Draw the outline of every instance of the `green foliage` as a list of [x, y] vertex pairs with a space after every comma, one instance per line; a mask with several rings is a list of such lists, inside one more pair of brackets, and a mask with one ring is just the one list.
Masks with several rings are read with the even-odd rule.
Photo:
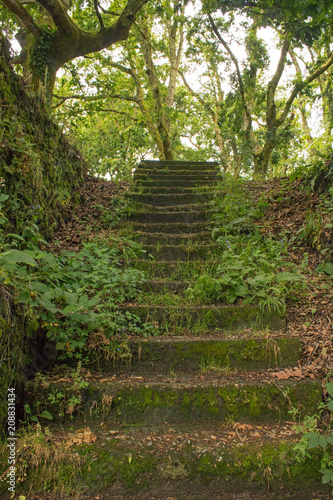
[[[213, 276], [209, 275], [202, 275], [196, 281], [193, 287], [186, 292], [195, 298], [199, 298], [206, 303], [217, 302], [224, 302], [229, 304], [241, 299], [243, 304], [258, 303], [263, 310], [272, 313], [285, 314], [286, 304], [286, 298], [291, 297], [297, 284], [301, 285], [303, 278], [292, 264], [286, 261], [287, 255], [285, 242], [253, 235], [247, 236], [226, 234], [215, 241], [222, 247], [222, 251], [219, 255], [219, 264]], [[293, 271], [280, 271], [286, 268]]]
[[286, 240], [282, 236], [279, 241], [271, 237], [261, 235], [260, 231], [255, 222], [262, 217], [268, 203], [262, 195], [256, 204], [248, 197], [244, 197], [242, 181], [226, 180], [222, 187], [228, 191], [223, 197], [215, 198], [212, 204], [212, 215], [214, 223], [212, 234], [219, 247], [218, 256], [219, 263], [213, 271], [199, 276], [192, 287], [188, 288], [187, 292], [190, 297], [201, 300], [206, 303], [223, 302], [231, 304], [241, 300], [243, 304], [258, 303], [262, 310], [271, 313], [285, 314], [287, 298], [293, 298], [293, 293], [305, 287], [303, 277], [294, 264], [288, 262], [287, 257], [288, 253]]
[[[332, 419], [329, 420], [329, 424], [323, 425], [321, 422], [321, 415], [322, 411], [328, 412], [333, 412], [333, 382], [327, 382], [325, 386], [328, 395], [326, 404], [321, 404], [318, 409], [320, 414], [304, 418], [303, 422], [295, 424], [295, 429], [298, 434], [301, 434], [301, 438], [295, 447], [295, 456], [297, 460], [301, 462], [310, 456], [310, 450], [319, 449], [318, 454], [318, 460], [323, 484], [327, 484], [333, 487], [333, 465], [332, 454], [333, 444]], [[294, 419], [297, 414], [292, 408], [290, 412]]]
[[[24, 407], [25, 413], [25, 423], [38, 422], [42, 419], [52, 420], [60, 416], [61, 418], [68, 414], [72, 419], [74, 414], [80, 412], [82, 408], [82, 398], [81, 391], [90, 384], [83, 379], [81, 373], [81, 361], [79, 361], [75, 369], [69, 371], [68, 376], [71, 382], [70, 389], [66, 388], [60, 390], [56, 388], [52, 388], [50, 383], [43, 374], [37, 373], [34, 379], [27, 384], [27, 391], [31, 397], [29, 399], [33, 405], [26, 404]], [[47, 395], [45, 392], [47, 389]]]
[[331, 10], [331, 4], [325, 0], [321, 0], [314, 2], [311, 0], [298, 0], [291, 3], [287, 0], [255, 0], [251, 1], [245, 0], [220, 0], [213, 2], [206, 0], [203, 4], [208, 7], [212, 5], [215, 11], [219, 8], [225, 13], [230, 11], [234, 13], [240, 10], [247, 13], [258, 16], [259, 22], [262, 26], [275, 26], [291, 33], [292, 35], [299, 43], [311, 45], [319, 38], [323, 30], [330, 28]]
[[43, 31], [35, 42], [31, 51], [30, 59], [31, 58], [30, 64], [35, 73], [39, 78], [42, 82], [46, 84], [50, 76], [48, 68], [52, 61], [49, 57], [51, 47], [55, 40], [56, 32], [47, 31]]
[[[317, 250], [322, 255], [325, 260], [330, 260], [332, 257], [332, 247], [331, 243], [333, 224], [333, 189], [331, 186], [327, 192], [321, 195], [319, 204], [307, 211], [305, 221], [297, 232], [294, 238], [301, 241]], [[317, 268], [317, 272], [325, 272], [330, 275], [329, 264], [320, 264]]]
[[52, 234], [55, 228], [63, 219], [68, 205], [78, 200], [77, 192], [85, 174], [86, 168], [78, 151], [69, 144], [61, 129], [53, 122], [38, 100], [28, 94], [20, 79], [11, 69], [7, 60], [8, 56], [1, 41], [0, 73], [5, 76], [0, 79], [0, 99], [4, 104], [0, 110], [0, 197], [1, 210], [0, 222], [3, 233], [18, 234], [18, 239], [28, 226], [37, 233], [41, 230], [45, 234]]
[[122, 268], [122, 263], [134, 257], [141, 252], [139, 245], [123, 238], [110, 237], [109, 239], [85, 243], [79, 253], [64, 251], [57, 256], [37, 249], [22, 251], [14, 249], [0, 254], [0, 262], [1, 268], [0, 281], [17, 290], [16, 301], [26, 307], [34, 319], [30, 326], [35, 329], [39, 327], [46, 331], [46, 336], [55, 343], [61, 359], [72, 357], [80, 359], [90, 333], [101, 328], [107, 337], [136, 329], [137, 318], [121, 314], [116, 306], [126, 300], [133, 299], [137, 292], [137, 286], [144, 278], [143, 272], [132, 268]]

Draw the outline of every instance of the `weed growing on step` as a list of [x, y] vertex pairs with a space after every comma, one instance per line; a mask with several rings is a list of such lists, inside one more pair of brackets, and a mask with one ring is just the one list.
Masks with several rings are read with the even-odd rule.
[[257, 235], [251, 236], [226, 234], [217, 238], [217, 243], [221, 246], [220, 263], [213, 274], [202, 274], [196, 281], [192, 287], [188, 288], [187, 293], [190, 297], [202, 300], [205, 304], [223, 302], [231, 304], [242, 298], [243, 304], [259, 303], [263, 311], [284, 315], [287, 297], [292, 297], [296, 290], [301, 291], [304, 287], [303, 278], [294, 265], [286, 261], [286, 247], [284, 241], [278, 241]]
[[[322, 483], [333, 487], [333, 459], [332, 455], [333, 443], [333, 433], [331, 412], [333, 411], [333, 383], [329, 381], [325, 386], [328, 394], [327, 403], [321, 403], [318, 407], [318, 413], [314, 415], [304, 417], [303, 421], [295, 423], [295, 429], [297, 433], [301, 435], [301, 439], [294, 447], [294, 451], [296, 460], [301, 463], [312, 456], [315, 451], [318, 461], [318, 467], [322, 475]], [[290, 413], [296, 422], [298, 415], [298, 410], [291, 407]]]
[[205, 374], [213, 372], [217, 372], [222, 373], [227, 376], [230, 372], [229, 360], [229, 356], [227, 354], [222, 364], [222, 360], [214, 355], [209, 355], [211, 356], [202, 357], [201, 361], [199, 366], [202, 373]]
[[[19, 459], [16, 463], [16, 477], [17, 493], [21, 493], [26, 495], [29, 491], [40, 491], [42, 484], [44, 493], [52, 493], [52, 495], [68, 495], [72, 498], [79, 498], [81, 492], [76, 480], [81, 475], [81, 469], [86, 460], [85, 455], [79, 455], [76, 449], [70, 447], [64, 438], [57, 439], [47, 427], [43, 429], [38, 423], [34, 429], [30, 428], [21, 430], [16, 443], [16, 452]], [[8, 468], [8, 449], [5, 442], [0, 451], [0, 462], [4, 471]], [[0, 493], [6, 494], [8, 485], [6, 481], [3, 481], [0, 486]]]
[[304, 278], [294, 264], [287, 261], [287, 243], [282, 234], [279, 241], [272, 238], [263, 236], [255, 222], [262, 216], [267, 204], [266, 200], [262, 196], [256, 206], [249, 198], [244, 197], [243, 184], [233, 180], [225, 184], [229, 190], [223, 198], [216, 197], [212, 204], [213, 237], [220, 248], [218, 258], [219, 263], [213, 271], [208, 273], [204, 272], [197, 278], [193, 286], [187, 288], [187, 296], [193, 299], [198, 299], [207, 304], [214, 303], [223, 303], [232, 304], [241, 300], [244, 305], [258, 303], [264, 313], [284, 315], [286, 311], [286, 300], [294, 297], [305, 289]]
[[49, 380], [43, 374], [38, 373], [35, 378], [27, 383], [26, 389], [31, 405], [26, 404], [24, 408], [25, 412], [25, 423], [40, 422], [45, 422], [45, 419], [50, 420], [57, 417], [63, 417], [68, 414], [72, 419], [74, 415], [82, 412], [82, 396], [81, 391], [89, 385], [83, 378], [81, 372], [81, 362], [79, 361], [76, 369], [69, 371], [68, 378], [70, 381], [70, 388], [58, 389], [53, 387]]
[[100, 368], [101, 363], [113, 366], [117, 368], [124, 365], [130, 367], [133, 355], [132, 354], [128, 341], [111, 338], [107, 338], [102, 328], [100, 331], [94, 333], [90, 336], [86, 345], [87, 352], [87, 356], [91, 364]]
[[[158, 293], [140, 294], [136, 302], [139, 304], [143, 304], [149, 305], [151, 304], [165, 306], [183, 306], [185, 301], [184, 297], [183, 295], [179, 295], [175, 293], [165, 293], [161, 292], [163, 293]], [[191, 300], [187, 300], [185, 305], [196, 305], [200, 304], [200, 301]]]

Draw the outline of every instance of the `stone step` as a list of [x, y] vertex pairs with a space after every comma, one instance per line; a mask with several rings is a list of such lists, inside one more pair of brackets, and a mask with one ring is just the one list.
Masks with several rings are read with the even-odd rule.
[[147, 274], [147, 279], [152, 277], [157, 278], [163, 278], [171, 280], [181, 280], [194, 279], [206, 272], [211, 272], [219, 265], [220, 261], [217, 259], [214, 261], [182, 261], [158, 261], [143, 259], [137, 259], [129, 262], [128, 265], [143, 271]]
[[170, 181], [185, 180], [191, 181], [202, 182], [206, 180], [213, 180], [214, 182], [218, 182], [220, 178], [218, 172], [214, 171], [199, 172], [187, 171], [159, 171], [161, 172], [139, 169], [134, 173], [133, 177], [133, 181], [135, 182], [139, 181], [143, 182], [149, 180], [153, 180], [157, 182], [161, 181], [162, 183], [166, 180]]
[[194, 245], [200, 243], [206, 243], [211, 241], [211, 231], [204, 231], [192, 234], [176, 234], [148, 233], [136, 231], [135, 239], [143, 244], [152, 245], [158, 244], [183, 245], [187, 246]]
[[167, 293], [182, 294], [190, 285], [191, 281], [183, 281], [185, 280], [180, 281], [152, 280], [147, 280], [140, 284], [139, 288], [142, 292], [155, 293], [162, 293], [166, 294]]
[[187, 170], [196, 171], [200, 172], [208, 170], [213, 170], [215, 169], [219, 171], [219, 164], [216, 162], [196, 162], [174, 161], [162, 161], [146, 160], [139, 163], [138, 169], [142, 168], [152, 170], [164, 170], [162, 171], [171, 170]]
[[167, 179], [148, 179], [144, 180], [136, 180], [135, 185], [139, 188], [149, 189], [151, 187], [170, 187], [170, 188], [174, 187], [195, 188], [199, 187], [202, 188], [209, 186], [213, 186], [215, 183], [215, 181], [210, 179], [201, 181], [200, 180], [176, 179], [171, 180]]
[[199, 245], [188, 246], [176, 245], [143, 245], [143, 250], [147, 251], [147, 255], [152, 255], [155, 259], [159, 259], [163, 261], [185, 261], [199, 260], [212, 257], [212, 255], [216, 255], [218, 250], [220, 247], [217, 245], [211, 244], [205, 245], [201, 244]]
[[[80, 466], [71, 478], [71, 484], [75, 491], [84, 491], [85, 499], [142, 500], [287, 500], [327, 500], [331, 498], [329, 485], [322, 485], [322, 475], [319, 471], [317, 451], [309, 450], [302, 464], [297, 459], [294, 449], [299, 440], [291, 423], [241, 424], [237, 422], [213, 425], [208, 428], [199, 428], [161, 425], [147, 429], [135, 426], [123, 426], [108, 422], [101, 426], [90, 424], [83, 432], [82, 425], [70, 423], [57, 430], [54, 437], [61, 443], [71, 443], [68, 454], [73, 455]], [[27, 466], [25, 480], [30, 486], [36, 468]], [[27, 487], [24, 482], [17, 485], [18, 493], [26, 493]], [[39, 447], [40, 454], [44, 448], [40, 442]]]
[[275, 337], [271, 335], [264, 338], [257, 338], [231, 339], [190, 337], [168, 338], [163, 337], [150, 339], [134, 340], [129, 341], [132, 357], [131, 369], [149, 370], [159, 373], [168, 373], [172, 371], [176, 373], [211, 372], [228, 374], [230, 370], [238, 373], [246, 371], [263, 370], [271, 368], [283, 368], [295, 365], [299, 361], [302, 349], [300, 337]]
[[196, 306], [186, 305], [178, 306], [148, 305], [135, 304], [131, 303], [130, 305], [122, 305], [118, 308], [125, 313], [127, 312], [139, 318], [142, 323], [151, 322], [158, 326], [160, 332], [166, 331], [173, 332], [178, 332], [185, 328], [200, 328], [208, 330], [220, 329], [235, 330], [253, 327], [257, 329], [268, 328], [275, 331], [285, 329], [287, 320], [283, 317], [269, 313], [263, 313], [257, 305], [204, 305]]
[[208, 224], [207, 222], [195, 222], [191, 223], [179, 222], [170, 222], [166, 223], [160, 222], [133, 222], [132, 225], [134, 231], [146, 232], [150, 233], [173, 234], [189, 234], [200, 233], [204, 232], [207, 228]]
[[[213, 198], [213, 194], [210, 190], [209, 192], [193, 193], [179, 193], [157, 194], [143, 194], [132, 192], [127, 192], [125, 196], [135, 203], [136, 202], [143, 203], [148, 205], [159, 206], [163, 206], [165, 207], [170, 206], [190, 204], [205, 203]], [[224, 193], [220, 192], [222, 197]]]
[[211, 188], [211, 198], [214, 194], [214, 186], [180, 186], [177, 182], [177, 185], [171, 186], [152, 185], [148, 186], [146, 184], [141, 186], [135, 183], [132, 187], [134, 193], [142, 194], [146, 195], [161, 194], [167, 195], [168, 194], [177, 194], [200, 195], [201, 191], [205, 193], [209, 192], [209, 188]]
[[[136, 339], [129, 339], [127, 355], [117, 361], [110, 361], [107, 355], [103, 358], [100, 352], [93, 351], [88, 355], [92, 369], [109, 370], [126, 369], [126, 373], [134, 373], [138, 371], [153, 374], [157, 374], [212, 373], [225, 376], [231, 373], [236, 374], [258, 370], [281, 369], [295, 365], [300, 359], [302, 348], [300, 337], [278, 337], [270, 334], [259, 338], [253, 334], [245, 338], [235, 338], [231, 339], [215, 336], [207, 338], [199, 337], [167, 337]], [[121, 352], [123, 348], [123, 340], [112, 341], [113, 349]]]
[[172, 213], [187, 212], [203, 212], [206, 214], [208, 214], [210, 210], [210, 203], [195, 203], [182, 205], [158, 206], [153, 206], [149, 204], [141, 203], [137, 203], [133, 205], [132, 212], [158, 213], [164, 213], [168, 212]]
[[134, 222], [143, 223], [185, 223], [187, 224], [195, 222], [200, 222], [207, 221], [207, 213], [204, 211], [190, 211], [179, 212], [157, 211], [154, 210], [149, 212], [145, 211], [132, 211], [130, 216], [130, 220]]
[[[218, 423], [222, 424], [231, 421], [257, 424], [272, 422], [278, 423], [290, 420], [289, 410], [293, 407], [299, 409], [299, 418], [317, 413], [322, 396], [321, 382], [316, 380], [286, 381], [272, 381], [272, 371], [245, 380], [240, 377], [222, 376], [169, 375], [169, 377], [154, 375], [147, 376], [143, 374], [130, 375], [126, 373], [116, 373], [112, 371], [109, 375], [103, 374], [99, 377], [90, 376], [86, 377], [82, 374], [82, 381], [88, 382], [87, 387], [80, 389], [81, 399], [80, 411], [85, 414], [87, 422], [94, 422], [101, 413], [108, 410], [108, 415], [102, 420], [106, 423], [115, 422], [126, 424], [135, 424], [148, 427], [165, 423], [169, 425], [200, 424], [205, 428]], [[72, 389], [72, 381], [67, 382], [63, 380], [52, 384], [52, 389], [65, 393]], [[48, 405], [49, 411], [56, 421], [59, 411], [59, 403]], [[47, 396], [52, 392], [49, 387], [37, 395], [39, 400], [43, 400], [44, 392]]]

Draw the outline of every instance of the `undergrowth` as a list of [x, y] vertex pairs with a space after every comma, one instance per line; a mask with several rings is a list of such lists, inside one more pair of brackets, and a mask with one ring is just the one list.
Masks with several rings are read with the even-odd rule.
[[[333, 410], [333, 382], [327, 382], [325, 386], [327, 393], [326, 403], [321, 403], [318, 407], [318, 413], [311, 416], [307, 416], [301, 421], [297, 423], [298, 414], [298, 410], [292, 407], [289, 413], [295, 421], [294, 429], [301, 436], [300, 439], [294, 447], [294, 453], [295, 459], [302, 464], [307, 458], [311, 457], [311, 453], [315, 450], [317, 453], [322, 480], [323, 484], [327, 484], [333, 487], [333, 443], [332, 420], [331, 413]], [[324, 418], [326, 413], [326, 419]]]
[[[58, 253], [50, 251], [35, 222], [29, 225], [19, 234], [0, 231], [0, 343], [1, 391], [4, 402], [7, 387], [20, 387], [24, 379], [47, 367], [56, 359], [72, 366], [79, 361], [86, 363], [104, 356], [109, 360], [118, 358], [113, 351], [119, 351], [119, 346], [115, 346], [111, 339], [126, 339], [128, 334], [145, 336], [157, 333], [153, 325], [141, 322], [139, 317], [129, 312], [123, 312], [119, 306], [125, 301], [133, 300], [138, 292], [138, 288], [145, 278], [144, 272], [133, 267], [128, 263], [144, 253], [140, 245], [128, 238], [119, 236], [114, 231], [102, 231], [94, 237], [82, 242], [80, 251], [63, 250]], [[112, 228], [127, 212], [122, 205], [115, 207], [111, 204], [110, 209], [103, 210], [100, 217], [103, 224]], [[0, 207], [0, 224], [6, 225], [6, 214]], [[3, 403], [0, 407], [0, 420], [5, 417], [6, 408]], [[0, 199], [0, 205], [9, 201], [8, 196], [4, 194]]]
[[219, 247], [218, 256], [219, 264], [207, 272], [202, 273], [186, 292], [191, 299], [199, 299], [206, 304], [222, 302], [231, 304], [241, 300], [243, 304], [258, 303], [263, 312], [274, 313], [284, 315], [286, 311], [286, 300], [305, 289], [305, 277], [295, 265], [288, 261], [288, 246], [286, 238], [281, 235], [278, 240], [261, 234], [259, 222], [268, 204], [263, 195], [256, 204], [250, 197], [244, 197], [242, 181], [224, 180], [223, 187], [228, 193], [222, 197], [215, 196], [212, 205], [212, 236]]

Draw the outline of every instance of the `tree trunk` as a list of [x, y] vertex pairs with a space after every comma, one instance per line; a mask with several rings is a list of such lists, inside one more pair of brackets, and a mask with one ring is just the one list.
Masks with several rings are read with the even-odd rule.
[[260, 153], [253, 155], [254, 162], [254, 166], [253, 179], [264, 180], [266, 177], [268, 172], [270, 159], [276, 143], [270, 142], [266, 142]]
[[146, 67], [146, 72], [152, 94], [154, 105], [155, 119], [157, 127], [163, 146], [163, 154], [165, 160], [174, 160], [169, 131], [170, 128], [168, 122], [168, 118], [166, 117], [158, 80], [156, 73], [152, 55], [152, 47], [149, 35], [149, 31], [147, 26], [141, 25], [140, 28], [140, 42]]

